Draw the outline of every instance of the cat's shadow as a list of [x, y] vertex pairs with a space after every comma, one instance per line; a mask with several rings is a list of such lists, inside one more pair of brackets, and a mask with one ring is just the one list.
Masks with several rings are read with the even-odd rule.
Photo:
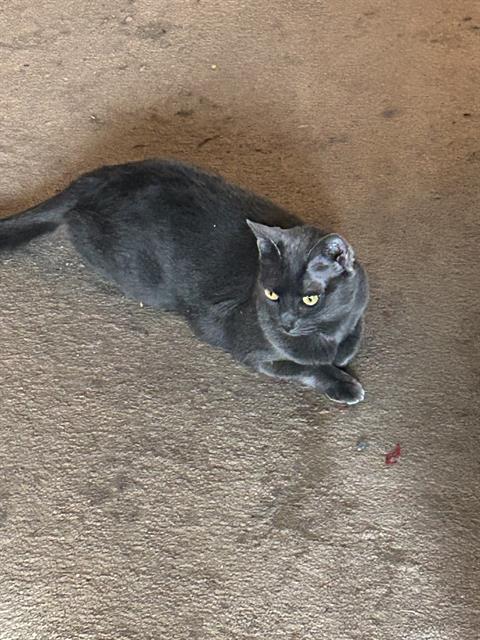
[[57, 163], [63, 161], [63, 171], [48, 182], [37, 186], [33, 191], [0, 203], [0, 216], [10, 215], [43, 200], [64, 188], [69, 182], [82, 173], [105, 164], [112, 164], [154, 157], [167, 157], [189, 162], [221, 174], [228, 179], [272, 200], [297, 214], [308, 222], [316, 224], [327, 231], [335, 229], [337, 221], [335, 208], [322, 187], [322, 179], [302, 154], [306, 133], [294, 123], [288, 131], [280, 130], [274, 113], [256, 113], [223, 107], [205, 97], [187, 91], [161, 104], [154, 104], [142, 110], [134, 108], [110, 112], [108, 118], [92, 114], [90, 121], [91, 135], [87, 143], [79, 147], [77, 157], [66, 156], [59, 139]]

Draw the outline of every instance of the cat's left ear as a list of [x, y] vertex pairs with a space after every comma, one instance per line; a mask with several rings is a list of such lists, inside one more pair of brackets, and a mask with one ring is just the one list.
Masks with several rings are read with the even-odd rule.
[[251, 221], [247, 219], [246, 221], [256, 238], [258, 247], [260, 254], [265, 255], [271, 253], [277, 254], [281, 256], [279, 245], [282, 235], [283, 230], [278, 227], [272, 227]]
[[342, 272], [353, 273], [355, 260], [355, 255], [352, 247], [343, 237], [337, 234], [329, 234], [321, 239], [313, 249], [308, 268], [313, 271], [318, 270], [332, 269], [336, 275]]

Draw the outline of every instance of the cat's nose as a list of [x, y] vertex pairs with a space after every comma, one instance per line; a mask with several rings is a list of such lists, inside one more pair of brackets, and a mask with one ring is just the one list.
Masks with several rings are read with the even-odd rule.
[[287, 332], [290, 332], [294, 328], [296, 320], [294, 316], [291, 314], [283, 314], [280, 319], [281, 325], [283, 329]]

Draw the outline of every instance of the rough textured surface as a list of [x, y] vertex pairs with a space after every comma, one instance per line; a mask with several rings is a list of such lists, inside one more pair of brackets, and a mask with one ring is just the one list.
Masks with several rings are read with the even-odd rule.
[[[235, 0], [129, 0], [80, 3], [69, 0], [10, 0], [0, 14], [1, 79], [0, 208], [5, 215], [48, 196], [81, 171], [103, 163], [159, 155], [175, 156], [215, 170], [288, 206], [312, 221], [327, 220], [353, 242], [370, 271], [373, 292], [365, 347], [357, 366], [368, 393], [365, 404], [345, 411], [331, 406], [314, 394], [248, 373], [220, 353], [195, 341], [181, 320], [139, 307], [115, 294], [82, 267], [61, 236], [42, 241], [0, 263], [1, 412], [0, 417], [0, 640], [298, 639], [333, 640], [477, 640], [480, 626], [479, 507], [479, 261], [480, 113], [479, 92], [480, 8], [474, 0], [359, 0], [250, 2]], [[400, 463], [386, 468], [383, 454], [399, 440], [404, 448]], [[369, 442], [368, 450], [355, 451], [358, 437]]]

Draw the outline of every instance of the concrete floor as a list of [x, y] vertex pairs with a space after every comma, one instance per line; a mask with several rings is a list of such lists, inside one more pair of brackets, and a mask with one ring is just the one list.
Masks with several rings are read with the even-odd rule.
[[[251, 374], [214, 349], [198, 343], [180, 319], [140, 307], [116, 294], [82, 267], [62, 236], [40, 241], [5, 259], [0, 268], [1, 411], [0, 416], [0, 640], [298, 639], [327, 640], [477, 640], [480, 626], [479, 291], [480, 102], [479, 97], [480, 5], [472, 0], [345, 0], [341, 1], [129, 0], [83, 3], [70, 0], [11, 0], [0, 13], [1, 135], [0, 209], [3, 216], [49, 196], [81, 171], [104, 163], [169, 155], [212, 169], [348, 236], [370, 272], [372, 293], [365, 346], [356, 366], [368, 394], [365, 404], [342, 411], [315, 394]], [[404, 452], [398, 465], [385, 467], [383, 454], [399, 441]], [[368, 450], [356, 452], [358, 438], [368, 441]]]

